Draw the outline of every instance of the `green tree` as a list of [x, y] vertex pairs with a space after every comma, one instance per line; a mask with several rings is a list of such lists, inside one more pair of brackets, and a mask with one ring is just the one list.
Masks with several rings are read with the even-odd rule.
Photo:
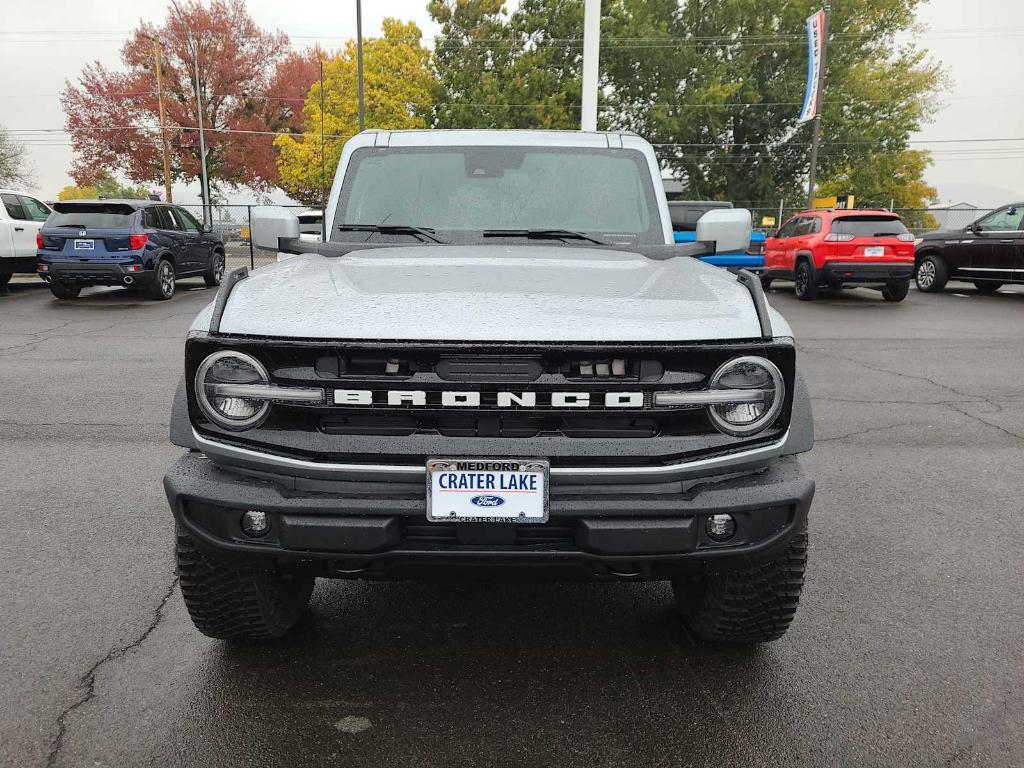
[[[810, 124], [796, 125], [806, 77], [805, 18], [820, 7], [820, 0], [688, 0], [604, 0], [602, 22], [600, 127], [635, 131], [655, 144], [662, 162], [683, 183], [687, 197], [728, 199], [749, 205], [804, 199], [809, 161]], [[434, 0], [427, 7], [442, 29], [436, 44], [439, 85], [445, 92], [435, 97], [435, 121], [440, 127], [577, 127], [582, 45], [582, 3], [563, 0], [523, 0], [510, 15], [497, 0]], [[833, 10], [819, 172], [822, 185], [844, 182], [844, 170], [875, 162], [898, 165], [903, 173], [919, 170], [912, 180], [927, 200], [927, 186], [920, 183], [926, 165], [899, 158], [909, 149], [909, 136], [925, 122], [933, 95], [943, 82], [941, 71], [911, 44], [897, 44], [896, 34], [911, 30], [920, 0], [846, 0]], [[866, 199], [886, 197], [880, 176], [861, 174], [852, 182], [875, 185], [842, 190]]]
[[582, 52], [578, 41], [566, 42], [581, 35], [584, 5], [578, 0], [522, 0], [510, 16], [501, 0], [431, 0], [427, 8], [433, 20], [441, 25], [441, 32], [435, 40], [435, 65], [438, 75], [438, 92], [435, 97], [434, 122], [441, 128], [575, 128], [579, 126]]
[[[322, 201], [322, 190], [329, 189], [345, 141], [358, 131], [357, 67], [355, 42], [350, 40], [342, 53], [324, 62], [324, 110], [320, 111], [321, 87], [318, 79], [309, 90], [303, 109], [303, 137], [299, 139], [286, 135], [278, 136], [274, 142], [279, 151], [277, 165], [280, 176], [280, 187], [293, 198], [308, 205], [319, 205]], [[415, 24], [385, 18], [382, 38], [364, 40], [364, 93], [367, 128], [406, 129], [426, 127], [435, 83], [429, 51], [420, 44], [421, 32]], [[323, 156], [321, 152], [321, 124], [323, 128]], [[326, 179], [321, 170], [326, 168]]]

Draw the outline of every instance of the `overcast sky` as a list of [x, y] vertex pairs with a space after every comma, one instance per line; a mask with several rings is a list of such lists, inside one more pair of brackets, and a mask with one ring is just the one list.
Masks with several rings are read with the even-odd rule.
[[[927, 28], [918, 42], [945, 68], [952, 84], [936, 105], [935, 120], [914, 137], [914, 146], [934, 150], [934, 163], [926, 179], [938, 188], [942, 201], [967, 201], [986, 208], [1024, 197], [1024, 67], [1024, 2], [1017, 0], [933, 0], [924, 6], [918, 17]], [[0, 123], [15, 131], [63, 128], [64, 118], [58, 98], [66, 79], [75, 80], [84, 65], [95, 59], [114, 69], [120, 65], [119, 52], [125, 36], [142, 19], [157, 22], [165, 17], [167, 0], [0, 0]], [[333, 48], [355, 33], [354, 0], [248, 0], [248, 11], [259, 25], [288, 33], [294, 47], [301, 48], [317, 43]], [[49, 200], [67, 183], [72, 154], [64, 134], [18, 133], [28, 141], [39, 184], [32, 191]], [[416, 20], [430, 45], [436, 30], [425, 13], [426, 0], [367, 0], [363, 3], [364, 35], [378, 35], [383, 16]], [[196, 188], [176, 188], [176, 199], [188, 203], [198, 199]], [[252, 198], [242, 191], [236, 199], [245, 203]]]

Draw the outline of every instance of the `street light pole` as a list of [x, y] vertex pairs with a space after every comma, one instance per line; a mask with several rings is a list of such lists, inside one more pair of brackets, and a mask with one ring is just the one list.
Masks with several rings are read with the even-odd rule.
[[361, 0], [356, 0], [357, 43], [357, 64], [358, 96], [358, 119], [360, 132], [365, 130], [364, 84], [363, 73], [363, 53], [362, 34], [361, 11]]
[[582, 88], [581, 101], [581, 131], [597, 131], [598, 74], [601, 0], [585, 0]]

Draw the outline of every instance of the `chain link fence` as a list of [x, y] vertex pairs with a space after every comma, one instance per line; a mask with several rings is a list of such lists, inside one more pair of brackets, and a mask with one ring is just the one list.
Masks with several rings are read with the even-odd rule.
[[[214, 232], [222, 237], [225, 245], [226, 266], [228, 270], [244, 265], [251, 269], [276, 262], [278, 252], [256, 248], [251, 239], [251, 220], [254, 211], [262, 207], [258, 205], [224, 204], [211, 206], [210, 213]], [[195, 216], [198, 221], [203, 221], [203, 205], [178, 204]], [[305, 212], [318, 213], [305, 206], [297, 205], [281, 206], [291, 210], [297, 215]]]
[[[910, 232], [917, 234], [938, 229], [961, 229], [995, 210], [964, 205], [924, 209], [892, 208], [892, 212], [900, 216]], [[753, 226], [755, 230], [770, 235], [792, 216], [805, 210], [804, 206], [751, 207]], [[858, 209], [851, 209], [852, 214]], [[887, 206], [881, 208], [889, 211]]]
[[[277, 258], [277, 252], [255, 248], [250, 238], [252, 213], [262, 207], [257, 205], [227, 204], [212, 206], [211, 211], [213, 230], [222, 236], [225, 243], [228, 269], [244, 265], [254, 268], [275, 262]], [[963, 228], [996, 209], [983, 209], [970, 206], [954, 206], [928, 209], [893, 209], [903, 220], [910, 231], [916, 234], [935, 229], [952, 229]], [[754, 231], [770, 235], [791, 216], [802, 211], [803, 207], [782, 205], [773, 207], [751, 207]], [[298, 215], [305, 212], [317, 214], [317, 210], [297, 205], [284, 206]], [[202, 205], [184, 205], [199, 221], [203, 219]]]

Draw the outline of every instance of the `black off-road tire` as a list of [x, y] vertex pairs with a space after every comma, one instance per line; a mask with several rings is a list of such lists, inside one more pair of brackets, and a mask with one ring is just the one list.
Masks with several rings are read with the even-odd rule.
[[802, 259], [797, 263], [795, 273], [794, 286], [795, 294], [798, 300], [807, 301], [812, 301], [817, 298], [819, 288], [813, 268], [807, 259]]
[[257, 640], [283, 637], [305, 611], [315, 581], [313, 577], [294, 576], [288, 577], [274, 571], [245, 567], [235, 567], [199, 551], [189, 535], [180, 530], [177, 534], [176, 556], [181, 592], [193, 623], [200, 632], [212, 638], [231, 640]]
[[149, 295], [152, 299], [159, 300], [168, 300], [172, 298], [176, 289], [176, 276], [173, 263], [169, 260], [165, 258], [158, 262], [151, 282], [148, 288]]
[[212, 256], [210, 268], [203, 276], [205, 284], [209, 287], [216, 287], [220, 285], [225, 269], [225, 254], [217, 250]]
[[782, 637], [790, 625], [797, 609], [802, 588], [807, 560], [808, 541], [807, 530], [805, 525], [794, 536], [781, 556], [774, 560], [746, 569], [701, 577], [696, 581], [682, 577], [672, 581], [677, 605], [688, 628], [695, 637], [706, 642], [732, 644], [754, 644], [772, 641]]
[[49, 284], [50, 291], [55, 298], [62, 300], [68, 300], [78, 298], [82, 288], [75, 286], [69, 286], [57, 281], [51, 281]]
[[890, 283], [883, 288], [881, 292], [885, 301], [890, 302], [900, 302], [904, 300], [908, 294], [909, 290], [909, 280], [897, 281], [899, 282]]
[[1002, 287], [1003, 283], [992, 281], [973, 281], [975, 287], [978, 292], [986, 295], [990, 295], [995, 293]]
[[949, 278], [949, 269], [945, 261], [940, 255], [930, 254], [922, 257], [915, 270], [915, 279], [918, 290], [925, 292], [938, 292], [944, 290]]

